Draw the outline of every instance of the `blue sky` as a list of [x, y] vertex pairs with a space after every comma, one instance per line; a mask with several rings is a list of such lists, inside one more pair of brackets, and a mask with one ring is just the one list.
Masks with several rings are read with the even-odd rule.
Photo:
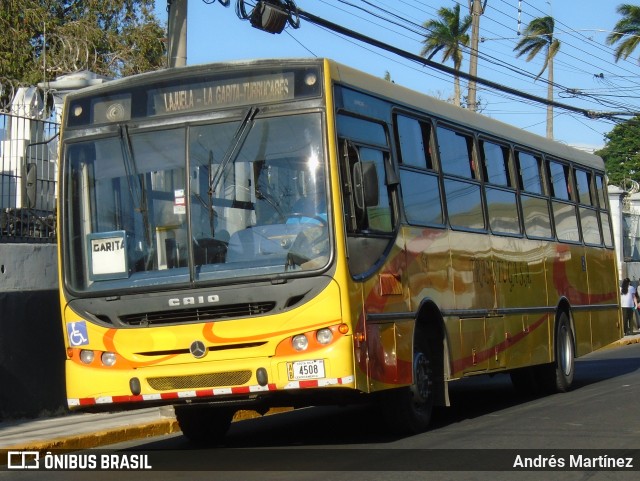
[[[481, 57], [478, 67], [478, 76], [541, 97], [546, 97], [546, 71], [537, 82], [535, 78], [542, 68], [542, 56], [529, 62], [515, 56], [513, 49], [518, 39], [518, 28], [521, 32], [532, 18], [552, 15], [556, 22], [556, 37], [563, 43], [555, 61], [555, 101], [598, 112], [640, 112], [640, 49], [626, 61], [614, 62], [613, 49], [605, 45], [605, 38], [620, 18], [615, 9], [623, 1], [585, 0], [487, 0], [486, 9], [480, 20], [480, 35], [484, 40], [479, 47]], [[381, 77], [388, 71], [395, 82], [415, 90], [444, 99], [453, 94], [453, 82], [450, 76], [329, 31], [303, 20], [297, 30], [288, 26], [282, 34], [270, 34], [256, 29], [235, 15], [235, 0], [226, 8], [214, 0], [189, 0], [187, 63], [192, 64], [252, 58], [311, 57], [328, 57]], [[452, 0], [297, 0], [296, 5], [303, 10], [415, 54], [421, 52], [423, 35], [420, 28], [423, 22], [437, 17], [437, 9], [443, 6], [452, 8], [456, 2]], [[479, 86], [478, 97], [483, 105], [483, 114], [545, 136], [546, 107]], [[604, 144], [603, 135], [616, 125], [610, 120], [593, 120], [584, 115], [556, 109], [554, 113], [554, 137], [561, 142], [589, 149], [598, 148]], [[156, 12], [161, 21], [167, 22], [166, 0], [156, 0]], [[468, 13], [468, 1], [459, 0], [462, 14]], [[465, 54], [463, 70], [468, 71], [469, 54]], [[249, 11], [256, 0], [245, 0]], [[468, 87], [463, 80], [462, 89], [465, 95]], [[441, 62], [441, 55], [436, 55], [432, 60]]]

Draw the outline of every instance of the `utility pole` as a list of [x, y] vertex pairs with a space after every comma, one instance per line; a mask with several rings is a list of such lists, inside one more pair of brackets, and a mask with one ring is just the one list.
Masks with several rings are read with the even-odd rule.
[[181, 67], [186, 65], [187, 57], [187, 10], [188, 0], [167, 0], [168, 20], [168, 46], [167, 51], [169, 67]]
[[[486, 6], [487, 0], [484, 0], [484, 4], [481, 5], [481, 0], [468, 0], [470, 12], [472, 16], [472, 32], [471, 45], [470, 68], [469, 74], [473, 78], [477, 77], [478, 48], [479, 42], [479, 27], [480, 17], [484, 12]], [[477, 89], [475, 80], [470, 80], [469, 82], [467, 104], [468, 109], [475, 111], [477, 110], [477, 101], [476, 99]]]

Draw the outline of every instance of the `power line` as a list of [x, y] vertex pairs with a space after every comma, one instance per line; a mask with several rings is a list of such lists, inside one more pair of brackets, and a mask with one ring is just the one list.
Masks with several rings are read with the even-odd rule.
[[[361, 3], [365, 4], [369, 7], [357, 6], [352, 2], [344, 0], [336, 0], [337, 2], [356, 7], [359, 11], [364, 12], [378, 19], [382, 18], [386, 20], [386, 18], [379, 14], [371, 11], [370, 8], [378, 10], [382, 12], [387, 16], [391, 15], [396, 19], [401, 19], [409, 25], [407, 26], [401, 25], [414, 34], [421, 34], [418, 29], [422, 29], [423, 34], [427, 34], [428, 30], [407, 18], [366, 0], [361, 0]], [[529, 77], [530, 80], [535, 80], [541, 82], [548, 83], [548, 81], [524, 70], [520, 67], [516, 67], [498, 57], [489, 55], [485, 51], [477, 53], [479, 60], [491, 65], [510, 71], [519, 76]], [[554, 81], [554, 88], [558, 91], [560, 96], [576, 98], [582, 98], [589, 101], [594, 101], [593, 94], [585, 93], [585, 89], [580, 89], [564, 86]], [[567, 64], [559, 59], [556, 59], [556, 63], [561, 70], [562, 65], [566, 65], [571, 72], [581, 71], [590, 78], [594, 75], [593, 71], [588, 72], [581, 67], [584, 63], [582, 60], [578, 66]], [[612, 107], [630, 113], [634, 112], [629, 107], [628, 103], [616, 102], [609, 100], [606, 102]], [[509, 28], [503, 22], [497, 21], [485, 13], [486, 18], [504, 27]], [[596, 69], [602, 72], [612, 73], [611, 71], [595, 65], [591, 65]], [[471, 54], [471, 50], [463, 46], [462, 49], [466, 54]], [[622, 88], [620, 86], [612, 86], [612, 89]], [[398, 25], [399, 23], [395, 20], [391, 23]], [[407, 1], [402, 1], [403, 5], [407, 5]], [[570, 55], [566, 55], [570, 58], [577, 59]], [[604, 102], [596, 100], [596, 102], [601, 104]], [[420, 11], [425, 12], [424, 8]], [[384, 3], [380, 1], [377, 3]]]
[[489, 80], [478, 77], [473, 77], [465, 72], [456, 70], [450, 67], [431, 61], [412, 53], [403, 50], [332, 22], [300, 9], [297, 10], [300, 18], [363, 42], [393, 53], [406, 59], [411, 60], [429, 67], [446, 73], [453, 76], [458, 76], [467, 80], [474, 80], [478, 83], [496, 90], [507, 93], [536, 102], [552, 106], [569, 111], [579, 113], [589, 118], [594, 118], [635, 115], [637, 113], [621, 112], [597, 112], [554, 101], [541, 97], [535, 96]]

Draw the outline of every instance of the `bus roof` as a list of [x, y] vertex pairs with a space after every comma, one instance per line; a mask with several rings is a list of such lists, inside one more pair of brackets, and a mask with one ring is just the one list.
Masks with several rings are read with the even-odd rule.
[[145, 73], [112, 81], [101, 85], [84, 88], [67, 97], [85, 96], [94, 92], [106, 92], [123, 89], [148, 81], [153, 82], [182, 76], [188, 77], [211, 71], [223, 71], [238, 68], [264, 67], [277, 65], [284, 66], [316, 65], [324, 63], [328, 68], [334, 81], [345, 85], [352, 86], [391, 101], [406, 108], [419, 111], [443, 120], [512, 142], [535, 151], [542, 151], [561, 159], [573, 161], [598, 170], [604, 171], [604, 162], [600, 157], [589, 153], [523, 130], [478, 113], [461, 108], [422, 93], [412, 90], [329, 59], [307, 58], [272, 58], [234, 61], [194, 65]]

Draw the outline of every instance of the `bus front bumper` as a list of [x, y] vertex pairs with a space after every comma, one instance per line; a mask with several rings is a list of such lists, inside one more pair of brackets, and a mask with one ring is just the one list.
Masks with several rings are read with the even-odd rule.
[[183, 402], [250, 402], [260, 399], [274, 398], [286, 393], [293, 394], [302, 391], [340, 388], [353, 391], [355, 386], [353, 356], [347, 355], [334, 356], [336, 352], [352, 352], [350, 336], [345, 336], [332, 349], [334, 354], [317, 352], [309, 356], [239, 359], [232, 361], [216, 361], [146, 367], [130, 369], [114, 369], [89, 367], [70, 360], [66, 360], [67, 402], [70, 409], [114, 408], [118, 405], [176, 404]]

